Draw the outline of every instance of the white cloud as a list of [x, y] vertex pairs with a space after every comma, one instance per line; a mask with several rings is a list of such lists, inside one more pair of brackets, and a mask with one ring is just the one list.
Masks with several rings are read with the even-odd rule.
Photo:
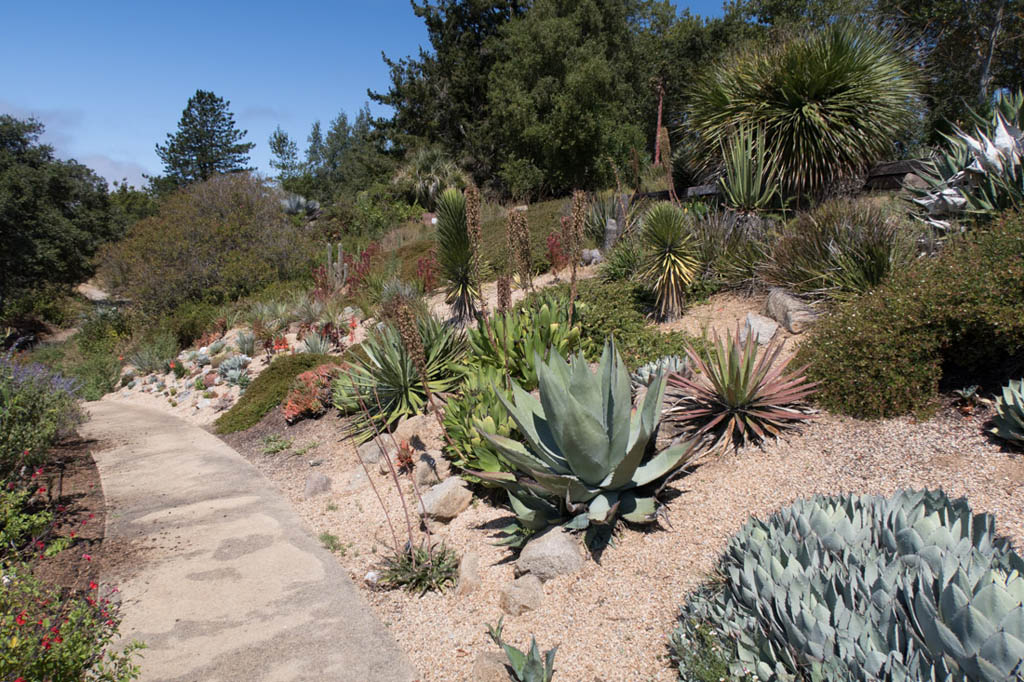
[[99, 175], [107, 180], [109, 184], [126, 179], [129, 185], [141, 188], [147, 183], [142, 174], [149, 173], [143, 166], [133, 162], [116, 160], [104, 155], [89, 155], [76, 159], [81, 163], [91, 168]]

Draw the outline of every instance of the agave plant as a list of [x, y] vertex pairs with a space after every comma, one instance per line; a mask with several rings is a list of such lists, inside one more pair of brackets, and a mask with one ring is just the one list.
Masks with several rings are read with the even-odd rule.
[[1000, 438], [1013, 442], [1019, 445], [1024, 445], [1024, 379], [1015, 381], [1011, 380], [1002, 390], [1002, 394], [996, 398], [996, 414], [991, 432]]
[[251, 364], [251, 358], [243, 353], [239, 355], [234, 355], [222, 361], [217, 368], [218, 373], [222, 378], [226, 378], [229, 372], [240, 370], [244, 370]]
[[558, 647], [556, 646], [541, 655], [534, 636], [531, 636], [531, 645], [528, 652], [524, 652], [506, 642], [503, 637], [503, 630], [504, 624], [502, 615], [496, 626], [488, 625], [488, 633], [494, 643], [501, 647], [509, 660], [507, 667], [511, 668], [514, 682], [551, 682], [554, 674], [554, 660]]
[[927, 185], [923, 190], [910, 189], [917, 195], [913, 200], [921, 209], [919, 217], [933, 226], [946, 229], [949, 225], [943, 217], [965, 213], [983, 216], [993, 216], [1007, 210], [1020, 210], [1024, 205], [1024, 134], [1021, 130], [1024, 93], [1001, 93], [990, 120], [971, 112], [976, 124], [975, 132], [971, 135], [956, 127], [952, 135], [946, 135], [947, 149], [938, 154], [919, 174]]
[[654, 205], [644, 218], [642, 232], [647, 253], [641, 276], [653, 286], [656, 296], [659, 315], [664, 318], [671, 318], [680, 314], [684, 306], [686, 289], [693, 281], [699, 265], [691, 235], [688, 229], [684, 212], [673, 204], [664, 202]]
[[766, 138], [763, 128], [753, 130], [746, 126], [742, 126], [723, 144], [724, 174], [719, 180], [719, 186], [724, 200], [729, 208], [745, 213], [754, 213], [768, 208], [779, 193], [779, 186], [776, 176], [776, 168], [769, 163]]
[[[467, 364], [482, 367], [491, 367], [516, 379], [525, 390], [533, 390], [537, 385], [536, 359], [546, 360], [550, 353], [568, 354], [578, 347], [580, 340], [580, 327], [569, 323], [567, 306], [557, 299], [550, 297], [541, 297], [537, 304], [502, 313], [498, 313], [481, 322], [477, 328], [468, 330], [467, 334], [470, 348]], [[583, 309], [578, 303], [577, 310]]]
[[304, 338], [303, 345], [303, 352], [322, 355], [330, 353], [333, 346], [331, 339], [323, 334], [317, 333], [311, 333]]
[[666, 355], [657, 360], [645, 364], [634, 371], [630, 377], [632, 389], [634, 393], [643, 388], [647, 388], [662, 373], [669, 375], [674, 374], [681, 374], [685, 375], [690, 373], [688, 359], [675, 355]]
[[[620, 518], [633, 523], [649, 523], [655, 520], [657, 490], [667, 476], [686, 463], [694, 449], [689, 441], [655, 453], [655, 439], [665, 387], [665, 374], [661, 372], [634, 411], [630, 394], [629, 375], [612, 339], [608, 339], [596, 373], [592, 373], [582, 352], [567, 362], [559, 353], [552, 353], [548, 362], [536, 361], [540, 395], [538, 399], [513, 382], [513, 401], [497, 394], [526, 443], [479, 430], [514, 468], [512, 472], [472, 472], [505, 488], [520, 527], [530, 532], [560, 522], [573, 529], [588, 528], [588, 542]], [[509, 530], [513, 538], [521, 537]]]
[[[406, 349], [396, 328], [387, 323], [382, 329], [371, 335], [360, 346], [362, 353], [356, 356], [347, 371], [342, 373], [333, 383], [333, 403], [340, 412], [354, 414], [348, 433], [364, 440], [373, 434], [374, 426], [388, 428], [402, 418], [421, 413], [426, 405], [426, 396], [418, 369]], [[425, 354], [425, 371], [431, 392], [437, 394], [456, 388], [460, 375], [458, 364], [466, 353], [465, 333], [439, 321], [431, 316], [419, 318], [417, 324]]]
[[237, 335], [235, 345], [236, 350], [241, 354], [250, 357], [255, 356], [255, 337], [251, 332], [240, 331]]
[[439, 261], [442, 277], [446, 282], [446, 302], [451, 306], [453, 315], [458, 320], [464, 322], [475, 316], [479, 283], [474, 280], [473, 253], [467, 226], [465, 196], [457, 189], [448, 189], [441, 194], [437, 201], [437, 230]]
[[704, 626], [716, 634], [714, 645], [726, 653], [732, 677], [753, 673], [761, 680], [953, 681], [1022, 679], [1024, 664], [1024, 562], [995, 531], [993, 516], [973, 514], [965, 499], [950, 501], [943, 492], [901, 492], [889, 498], [868, 496], [820, 497], [800, 501], [763, 521], [751, 519], [729, 543], [716, 572], [723, 580], [697, 591], [682, 609], [680, 626], [669, 638], [684, 680], [689, 677], [696, 630]]
[[768, 157], [777, 174], [785, 198], [820, 197], [891, 151], [892, 142], [912, 121], [912, 105], [917, 92], [917, 69], [894, 37], [859, 23], [837, 22], [812, 35], [796, 37], [780, 45], [743, 51], [711, 68], [696, 79], [689, 94], [686, 121], [711, 155], [718, 151], [734, 131], [745, 127], [765, 130]]
[[739, 327], [735, 336], [728, 334], [723, 340], [716, 335], [704, 358], [691, 348], [687, 348], [687, 354], [693, 367], [694, 377], [676, 374], [669, 377], [669, 383], [683, 395], [670, 410], [671, 418], [696, 437], [712, 437], [716, 446], [731, 442], [736, 448], [748, 441], [760, 442], [770, 436], [776, 436], [788, 425], [811, 418], [812, 412], [802, 402], [815, 391], [816, 384], [807, 381], [803, 373], [806, 367], [787, 373], [788, 359], [779, 363], [779, 356], [783, 348], [783, 342], [773, 341], [759, 358], [756, 334], [747, 334], [746, 341], [741, 341]]

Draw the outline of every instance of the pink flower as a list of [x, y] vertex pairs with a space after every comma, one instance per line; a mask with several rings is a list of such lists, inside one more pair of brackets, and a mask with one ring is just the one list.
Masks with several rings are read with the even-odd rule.
[[92, 556], [89, 554], [84, 554], [83, 553], [82, 558], [87, 561], [91, 561], [92, 560]]

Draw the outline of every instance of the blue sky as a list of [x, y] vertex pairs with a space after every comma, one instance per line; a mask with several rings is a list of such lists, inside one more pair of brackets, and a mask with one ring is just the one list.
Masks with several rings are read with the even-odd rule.
[[[406, 0], [372, 0], [361, 2], [277, 2], [221, 0], [161, 2], [56, 1], [47, 3], [3, 3], [0, 18], [0, 113], [39, 118], [47, 127], [43, 140], [55, 147], [60, 158], [77, 158], [111, 181], [125, 177], [133, 184], [142, 184], [142, 173], [158, 173], [163, 169], [153, 147], [175, 128], [188, 98], [198, 89], [210, 90], [229, 101], [237, 123], [257, 145], [251, 155], [254, 166], [269, 173], [267, 138], [279, 123], [303, 148], [312, 122], [318, 119], [325, 125], [342, 109], [352, 117], [367, 100], [366, 89], [385, 90], [390, 80], [380, 52], [394, 59], [416, 53], [427, 41], [425, 28]], [[694, 14], [721, 15], [721, 0], [699, 0], [688, 5]]]

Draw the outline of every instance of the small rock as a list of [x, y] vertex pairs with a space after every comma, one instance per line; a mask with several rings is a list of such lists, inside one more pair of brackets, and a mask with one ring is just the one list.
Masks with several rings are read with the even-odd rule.
[[332, 482], [329, 477], [321, 473], [314, 473], [307, 478], [305, 486], [304, 495], [307, 499], [329, 492], [331, 489]]
[[419, 512], [424, 516], [431, 519], [442, 521], [448, 521], [454, 518], [468, 507], [472, 499], [472, 494], [468, 489], [464, 480], [458, 477], [452, 477], [433, 487], [423, 494]]
[[513, 616], [517, 616], [529, 611], [538, 609], [543, 601], [544, 594], [542, 582], [537, 576], [527, 574], [518, 578], [503, 588], [500, 595], [500, 607], [506, 613]]
[[769, 343], [776, 333], [779, 325], [774, 320], [758, 314], [751, 312], [747, 314], [745, 323], [741, 329], [739, 337], [741, 343], [745, 343], [748, 335], [752, 333], [759, 345], [764, 345]]
[[211, 372], [204, 375], [203, 379], [203, 383], [206, 388], [209, 388], [215, 385], [216, 381], [219, 378], [216, 372]]
[[585, 563], [578, 541], [560, 527], [556, 526], [532, 538], [522, 550], [516, 564], [516, 575], [530, 574], [545, 582], [559, 575], [574, 573], [582, 569]]
[[376, 587], [380, 580], [380, 573], [377, 571], [369, 571], [364, 577], [364, 582], [368, 585], [372, 587]]
[[458, 569], [458, 580], [455, 592], [456, 595], [461, 596], [470, 594], [478, 588], [481, 580], [479, 572], [479, 556], [474, 552], [467, 552], [461, 557]]
[[323, 464], [323, 460], [322, 459], [319, 459], [315, 460], [310, 460], [307, 464], [311, 467], [321, 466], [319, 465]]
[[233, 404], [233, 400], [228, 396], [223, 396], [216, 401], [213, 406], [215, 411], [218, 412], [226, 410], [230, 408]]
[[819, 313], [801, 300], [778, 288], [772, 288], [766, 300], [765, 313], [780, 323], [791, 333], [798, 334], [803, 332], [817, 321]]
[[208, 399], [204, 398], [199, 400], [196, 407], [201, 410], [209, 407], [212, 402]]
[[475, 658], [469, 679], [475, 682], [508, 682], [510, 678], [506, 665], [508, 659], [504, 652], [486, 651], [478, 654]]
[[398, 451], [390, 438], [378, 437], [364, 443], [357, 448], [358, 455], [363, 462], [367, 464], [373, 464], [379, 462], [382, 447], [389, 457], [393, 458]]
[[353, 473], [345, 487], [345, 492], [352, 492], [362, 488], [370, 482], [364, 470], [361, 467], [354, 470]]
[[592, 265], [601, 263], [604, 259], [599, 249], [583, 249], [581, 253], [581, 258], [583, 265]]
[[440, 456], [440, 453], [434, 452], [428, 452], [419, 455], [416, 461], [413, 474], [417, 485], [421, 487], [427, 487], [435, 485], [446, 479], [450, 473], [450, 469], [447, 460]]

